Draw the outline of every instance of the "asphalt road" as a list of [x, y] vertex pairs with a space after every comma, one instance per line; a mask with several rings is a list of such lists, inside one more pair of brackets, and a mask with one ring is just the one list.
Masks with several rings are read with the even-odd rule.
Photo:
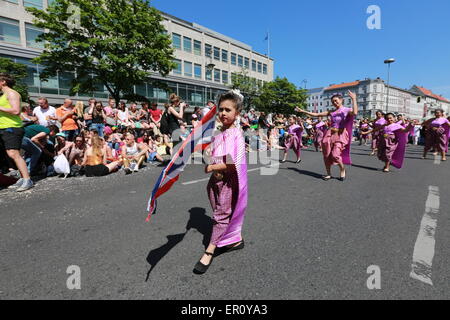
[[[217, 257], [207, 274], [200, 276], [193, 274], [192, 270], [202, 253], [211, 231], [211, 210], [205, 189], [207, 182], [198, 180], [207, 178], [201, 165], [191, 165], [170, 192], [159, 199], [157, 214], [150, 223], [145, 223], [147, 198], [162, 168], [150, 167], [128, 177], [120, 173], [101, 178], [51, 179], [39, 181], [34, 189], [21, 195], [7, 189], [0, 192], [0, 299], [293, 299], [450, 299], [450, 163], [439, 163], [432, 160], [420, 160], [420, 148], [409, 147], [405, 167], [387, 174], [381, 172], [382, 163], [370, 156], [368, 147], [353, 146], [353, 166], [348, 168], [348, 180], [344, 182], [336, 180], [326, 182], [319, 179], [324, 172], [321, 154], [307, 150], [303, 152], [303, 161], [299, 166], [290, 161], [281, 165], [276, 175], [261, 175], [258, 165], [249, 165], [249, 202], [243, 234], [246, 241], [246, 249]], [[435, 234], [425, 225], [426, 235], [432, 239], [417, 241], [424, 215], [430, 186], [438, 187], [440, 198], [433, 214], [438, 221]], [[410, 278], [414, 248], [420, 256], [432, 260], [431, 273], [432, 285]], [[81, 272], [81, 290], [69, 290], [66, 285], [68, 266], [79, 265]], [[369, 266], [379, 266], [381, 289], [370, 290], [367, 285]]]

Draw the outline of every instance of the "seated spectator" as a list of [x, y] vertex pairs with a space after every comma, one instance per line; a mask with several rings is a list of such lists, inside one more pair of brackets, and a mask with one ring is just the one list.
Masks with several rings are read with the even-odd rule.
[[192, 117], [191, 124], [192, 122], [192, 127], [194, 128], [201, 122], [198, 120], [198, 116], [194, 113], [193, 115], [192, 113]]
[[131, 127], [132, 124], [129, 117], [129, 113], [125, 103], [120, 101], [119, 108], [116, 115], [117, 125], [121, 128], [126, 128]]
[[173, 144], [171, 143], [167, 143], [162, 136], [158, 135], [156, 136], [155, 137], [155, 144], [157, 149], [157, 153], [161, 155], [172, 155], [173, 149]]
[[107, 118], [105, 113], [103, 109], [103, 106], [101, 102], [97, 102], [91, 112], [90, 110], [90, 115], [92, 116], [92, 120], [91, 129], [95, 130], [97, 131], [100, 138], [103, 138], [104, 134], [104, 130], [106, 118]]
[[107, 164], [106, 153], [106, 145], [102, 139], [97, 135], [93, 134], [91, 138], [92, 140], [92, 145], [86, 149], [82, 165], [83, 165], [85, 172], [87, 177], [104, 176], [109, 174], [115, 171], [122, 165], [122, 161], [115, 161]]
[[141, 143], [145, 145], [147, 149], [146, 157], [148, 162], [157, 160], [158, 161], [162, 163], [164, 162], [164, 160], [161, 155], [158, 154], [156, 144], [148, 134], [149, 133], [144, 133], [143, 137], [139, 138], [138, 143], [141, 139]]
[[24, 126], [26, 126], [37, 122], [38, 120], [39, 119], [35, 116], [34, 116], [29, 104], [23, 104], [20, 116], [22, 120]]
[[33, 111], [32, 115], [37, 117], [38, 119], [38, 124], [47, 127], [51, 125], [56, 125], [56, 123], [58, 119], [56, 115], [56, 110], [53, 106], [49, 106], [48, 100], [44, 97], [40, 97], [38, 100], [38, 105], [37, 107], [33, 109]]
[[61, 155], [64, 154], [68, 160], [70, 153], [71, 149], [73, 146], [73, 142], [67, 141], [66, 139], [66, 135], [63, 133], [59, 133], [57, 134], [56, 135], [56, 139], [57, 143], [55, 147], [55, 151], [57, 155]]
[[128, 133], [125, 136], [125, 143], [122, 147], [122, 157], [124, 164], [124, 170], [127, 175], [133, 172], [138, 172], [140, 167], [146, 159], [146, 154], [148, 150], [144, 144], [140, 144], [136, 143], [134, 134]]
[[85, 128], [90, 129], [92, 124], [92, 113], [96, 103], [96, 99], [92, 98], [90, 99], [89, 100], [89, 104], [84, 110], [84, 114], [83, 119], [84, 117]]
[[56, 110], [56, 115], [58, 120], [61, 124], [61, 131], [65, 134], [67, 141], [73, 141], [74, 137], [78, 135], [79, 129], [77, 123], [78, 116], [77, 116], [72, 103], [72, 100], [68, 99], [65, 99], [64, 103], [61, 107]]
[[84, 154], [87, 148], [87, 146], [83, 136], [81, 135], [80, 135], [75, 138], [74, 146], [71, 149], [68, 160], [71, 167], [72, 165], [81, 166], [84, 158]]
[[85, 108], [85, 107], [82, 101], [77, 101], [74, 108], [75, 114], [77, 117], [76, 121], [79, 129], [85, 128], [84, 112]]

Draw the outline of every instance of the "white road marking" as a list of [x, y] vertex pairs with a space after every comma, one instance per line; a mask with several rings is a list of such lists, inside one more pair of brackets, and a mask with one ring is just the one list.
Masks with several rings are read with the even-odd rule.
[[430, 186], [424, 215], [421, 224], [418, 236], [416, 242], [413, 255], [412, 270], [409, 277], [433, 286], [432, 277], [432, 264], [435, 252], [435, 234], [437, 226], [437, 220], [439, 212], [440, 203], [439, 188], [434, 186]]
[[[209, 181], [210, 178], [209, 177], [207, 178], [196, 180], [191, 181], [182, 183], [182, 185], [190, 185], [195, 184], [201, 182]], [[275, 167], [281, 165], [278, 163], [276, 163], [269, 166], [265, 166], [248, 170], [247, 169], [247, 173], [256, 171], [260, 170], [264, 168], [268, 168]]]

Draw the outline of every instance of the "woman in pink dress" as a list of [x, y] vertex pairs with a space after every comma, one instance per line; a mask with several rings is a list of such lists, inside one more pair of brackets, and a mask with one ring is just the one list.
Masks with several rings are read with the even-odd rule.
[[414, 123], [412, 122], [405, 126], [397, 122], [394, 114], [388, 113], [385, 117], [387, 123], [370, 131], [369, 133], [378, 133], [377, 144], [377, 153], [379, 160], [383, 161], [385, 165], [382, 172], [390, 172], [390, 168], [391, 164], [398, 169], [402, 169], [409, 131], [414, 127]]
[[204, 274], [211, 264], [216, 248], [222, 248], [228, 251], [244, 249], [244, 241], [241, 234], [247, 203], [247, 171], [245, 143], [241, 130], [235, 126], [235, 122], [243, 106], [243, 96], [237, 91], [233, 90], [220, 96], [219, 101], [219, 118], [221, 125], [220, 133], [213, 137], [211, 145], [212, 153], [211, 163], [205, 167], [205, 173], [213, 173], [206, 188], [213, 211], [213, 217], [214, 223], [210, 242], [204, 254], [193, 270], [195, 274]]
[[287, 160], [288, 150], [293, 149], [296, 155], [297, 159], [296, 164], [301, 163], [301, 150], [303, 145], [302, 142], [302, 135], [304, 128], [300, 121], [297, 125], [297, 120], [295, 116], [290, 116], [288, 120], [289, 122], [289, 126], [287, 136], [285, 142], [285, 146], [284, 157], [281, 163], [285, 163]]
[[370, 132], [369, 134], [370, 128], [369, 123], [367, 119], [363, 119], [360, 123], [360, 128], [359, 126], [360, 134], [360, 144], [358, 145], [362, 145], [364, 140], [364, 145], [367, 146], [367, 142], [370, 138]]
[[426, 159], [427, 154], [433, 147], [435, 151], [440, 153], [442, 161], [447, 161], [446, 154], [448, 150], [450, 131], [450, 123], [448, 119], [444, 115], [444, 111], [441, 109], [437, 109], [435, 112], [435, 118], [430, 119], [423, 124], [426, 129], [425, 142], [425, 146], [423, 155], [423, 159]]
[[318, 122], [317, 122], [313, 125], [314, 129], [314, 145], [317, 153], [318, 151], [322, 152], [321, 145], [324, 135], [328, 128], [326, 122], [322, 121], [322, 117], [319, 117]]
[[376, 114], [376, 119], [373, 123], [371, 128], [375, 130], [372, 134], [372, 151], [371, 155], [373, 156], [377, 152], [378, 138], [380, 137], [381, 133], [378, 129], [386, 124], [386, 120], [383, 112], [381, 111], [377, 111]]
[[348, 91], [348, 94], [352, 100], [353, 106], [352, 108], [347, 108], [343, 106], [343, 96], [340, 94], [336, 94], [332, 96], [331, 101], [336, 110], [332, 110], [320, 113], [311, 113], [296, 107], [297, 112], [304, 113], [312, 117], [330, 117], [330, 127], [325, 134], [322, 143], [322, 149], [327, 175], [322, 178], [326, 181], [332, 179], [331, 172], [331, 165], [338, 165], [340, 169], [340, 178], [337, 180], [344, 181], [346, 178], [346, 174], [345, 165], [351, 165], [350, 150], [353, 128], [353, 119], [358, 113], [357, 97], [354, 92]]

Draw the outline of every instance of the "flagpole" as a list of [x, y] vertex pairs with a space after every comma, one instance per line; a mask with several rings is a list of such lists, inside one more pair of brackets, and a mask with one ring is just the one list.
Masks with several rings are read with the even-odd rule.
[[268, 30], [267, 32], [268, 46], [268, 58], [270, 58], [270, 34]]

